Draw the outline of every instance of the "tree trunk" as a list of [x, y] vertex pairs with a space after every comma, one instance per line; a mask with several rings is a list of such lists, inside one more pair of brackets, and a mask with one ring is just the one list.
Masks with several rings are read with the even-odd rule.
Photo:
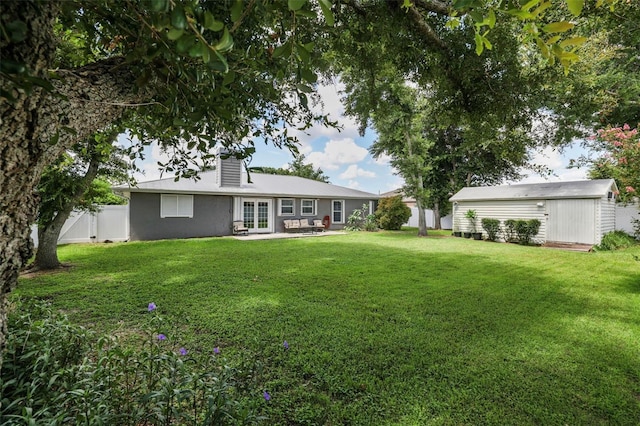
[[422, 200], [416, 199], [416, 204], [418, 211], [418, 236], [427, 236], [427, 231], [426, 218], [424, 206], [421, 201]]
[[57, 244], [59, 236], [64, 224], [79, 201], [84, 195], [91, 184], [98, 174], [100, 163], [99, 155], [93, 154], [86, 172], [82, 179], [81, 183], [76, 191], [61, 208], [50, 223], [44, 224], [38, 226], [38, 246], [33, 264], [31, 269], [36, 270], [47, 270], [59, 268], [61, 266], [57, 254]]
[[434, 218], [434, 229], [439, 230], [443, 229], [442, 228], [441, 221], [441, 217], [439, 205], [439, 202], [435, 201], [433, 210]]
[[[30, 75], [48, 81], [55, 86], [55, 94], [35, 85], [30, 91], [16, 90], [7, 79], [0, 79], [0, 87], [14, 97], [14, 101], [0, 99], [0, 340], [0, 366], [6, 333], [7, 297], [16, 285], [19, 271], [32, 254], [33, 245], [30, 236], [30, 226], [35, 220], [38, 202], [35, 190], [44, 168], [74, 143], [96, 132], [123, 115], [123, 102], [138, 102], [150, 96], [142, 91], [134, 91], [135, 77], [126, 66], [115, 67], [124, 63], [123, 58], [112, 58], [94, 63], [71, 72], [59, 69], [60, 80], [50, 81], [49, 74], [56, 50], [53, 26], [60, 11], [60, 2], [2, 1], [0, 5], [0, 15], [5, 23], [21, 21], [27, 24], [27, 36], [24, 41], [14, 42], [5, 37], [0, 37], [0, 58], [24, 63]], [[72, 128], [73, 132], [65, 131], [64, 127]]]

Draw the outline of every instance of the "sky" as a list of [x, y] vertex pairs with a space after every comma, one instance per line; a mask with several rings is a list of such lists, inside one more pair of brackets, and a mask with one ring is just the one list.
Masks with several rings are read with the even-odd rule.
[[[315, 168], [320, 168], [329, 178], [330, 183], [377, 194], [383, 193], [400, 188], [404, 182], [390, 165], [388, 158], [374, 159], [367, 150], [376, 139], [376, 133], [372, 130], [368, 129], [364, 137], [359, 136], [357, 123], [352, 119], [343, 115], [344, 109], [340, 100], [340, 86], [337, 82], [335, 85], [322, 86], [319, 90], [323, 101], [325, 113], [329, 113], [332, 120], [337, 120], [343, 129], [326, 128], [319, 125], [309, 129], [304, 133], [297, 130], [296, 135], [300, 141], [299, 151], [305, 155], [306, 162], [312, 163]], [[552, 175], [544, 177], [530, 171], [525, 171], [526, 177], [520, 181], [511, 183], [533, 183], [547, 181], [566, 181], [586, 179], [586, 169], [567, 169], [569, 161], [578, 157], [584, 152], [577, 141], [562, 152], [549, 148], [534, 154], [534, 162], [539, 165], [544, 165], [553, 171]], [[249, 167], [286, 167], [294, 158], [288, 150], [256, 142], [256, 152], [249, 163]], [[139, 174], [135, 176], [139, 182], [161, 178], [156, 162], [165, 158], [155, 144], [146, 149], [146, 160], [137, 166], [144, 170], [144, 175]]]

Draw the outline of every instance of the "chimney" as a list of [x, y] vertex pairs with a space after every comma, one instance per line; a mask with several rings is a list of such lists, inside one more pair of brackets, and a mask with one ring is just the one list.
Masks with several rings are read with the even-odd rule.
[[216, 154], [216, 181], [220, 187], [241, 187], [242, 165], [242, 160], [238, 160], [234, 155], [224, 158], [222, 158], [231, 152], [221, 148]]

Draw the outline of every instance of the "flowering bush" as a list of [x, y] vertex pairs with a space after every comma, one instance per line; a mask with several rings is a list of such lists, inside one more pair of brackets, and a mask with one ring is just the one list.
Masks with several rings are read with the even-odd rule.
[[149, 303], [149, 330], [144, 330], [142, 342], [133, 349], [122, 347], [114, 337], [99, 337], [82, 327], [72, 325], [64, 315], [53, 313], [49, 307], [41, 303], [29, 305], [25, 303], [15, 308], [10, 315], [4, 362], [0, 374], [1, 405], [0, 414], [4, 424], [92, 424], [151, 425], [187, 424], [210, 425], [259, 424], [263, 419], [255, 414], [260, 402], [272, 398], [265, 390], [261, 398], [255, 380], [242, 381], [243, 375], [255, 378], [255, 374], [226, 366], [219, 357], [220, 347], [214, 347], [209, 354], [195, 355], [184, 347], [174, 351], [175, 345], [167, 334], [159, 333], [162, 319], [157, 313], [155, 304]]
[[637, 192], [640, 191], [640, 136], [637, 129], [633, 129], [626, 124], [622, 127], [609, 128], [598, 130], [597, 134], [591, 138], [595, 144], [595, 148], [605, 153], [593, 163], [591, 177], [611, 177], [615, 179], [619, 187], [619, 199], [623, 201], [629, 201], [634, 197], [638, 196]]

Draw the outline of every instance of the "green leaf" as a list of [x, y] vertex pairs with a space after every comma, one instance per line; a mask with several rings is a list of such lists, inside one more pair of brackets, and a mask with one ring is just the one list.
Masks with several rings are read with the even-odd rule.
[[562, 22], [556, 22], [548, 24], [542, 27], [542, 30], [547, 33], [560, 33], [568, 31], [572, 29], [575, 25], [569, 22], [565, 21], [560, 21]]
[[324, 16], [327, 26], [334, 26], [335, 21], [333, 12], [331, 10], [331, 4], [330, 0], [319, 0], [320, 7]]
[[481, 55], [484, 49], [484, 45], [482, 36], [480, 34], [476, 33], [475, 36], [475, 40], [476, 48], [475, 50], [477, 55]]
[[174, 28], [181, 29], [186, 29], [187, 19], [183, 7], [178, 3], [172, 11], [171, 16], [171, 23]]
[[317, 18], [317, 14], [313, 11], [309, 10], [299, 10], [295, 12], [297, 16], [301, 16], [306, 17], [311, 19], [315, 19]]
[[516, 17], [522, 20], [528, 20], [533, 19], [536, 17], [530, 12], [525, 11], [518, 9], [511, 9], [506, 11], [508, 14]]
[[310, 86], [303, 84], [297, 84], [296, 87], [299, 91], [306, 93], [312, 93], [313, 91], [313, 90]]
[[156, 12], [165, 11], [166, 11], [167, 6], [168, 4], [167, 0], [151, 0], [151, 10]]
[[167, 38], [168, 36], [169, 40], [178, 40], [184, 34], [184, 30], [183, 29], [173, 28], [172, 29], [168, 31]]
[[203, 61], [205, 64], [209, 63], [211, 58], [210, 49], [208, 45], [203, 44], [202, 52], [202, 57]]
[[461, 10], [459, 9], [464, 9], [468, 7], [476, 6], [476, 0], [454, 0], [453, 5], [454, 9]]
[[297, 52], [299, 57], [302, 62], [308, 62], [310, 58], [310, 53], [303, 44], [297, 44]]
[[220, 54], [217, 50], [214, 50], [214, 53], [217, 58], [217, 60], [209, 63], [209, 66], [213, 69], [219, 70], [225, 73], [229, 72], [229, 68], [228, 63], [225, 57]]
[[487, 38], [483, 36], [482, 38], [484, 45], [484, 47], [488, 50], [492, 50], [492, 45], [488, 38]]
[[311, 70], [307, 68], [303, 68], [302, 70], [301, 68], [300, 74], [303, 79], [309, 83], [316, 83], [318, 78], [316, 74]]
[[230, 71], [224, 76], [222, 85], [228, 85], [232, 83], [235, 80], [236, 74], [234, 71]]
[[584, 0], [566, 0], [569, 11], [575, 16], [579, 16], [581, 13], [584, 6]]
[[233, 4], [231, 7], [231, 21], [235, 23], [236, 22], [240, 19], [243, 13], [244, 9], [243, 0], [234, 0]]
[[489, 28], [493, 29], [495, 25], [496, 21], [496, 16], [494, 11], [492, 10], [494, 9], [490, 9], [488, 15], [488, 22]]
[[483, 16], [480, 12], [474, 11], [470, 11], [469, 14], [473, 20], [477, 23], [482, 23], [484, 20]]
[[588, 39], [585, 37], [575, 37], [567, 39], [560, 43], [560, 46], [564, 48], [564, 47], [573, 46], [577, 47], [580, 46], [585, 43]]
[[214, 46], [214, 49], [219, 52], [226, 52], [230, 50], [233, 46], [234, 43], [231, 35], [227, 28], [225, 26], [223, 34], [220, 40], [216, 46]]
[[217, 31], [215, 32], [222, 30], [224, 27], [224, 23], [216, 20], [211, 12], [207, 11], [204, 16], [204, 27], [212, 31]]
[[184, 35], [177, 40], [176, 47], [177, 51], [181, 53], [187, 52], [190, 48], [195, 42], [196, 41], [195, 36], [194, 36], [190, 34], [186, 34], [188, 35]]
[[296, 11], [302, 8], [302, 7], [306, 2], [306, 0], [288, 0], [288, 6], [289, 10], [294, 11]]
[[275, 58], [283, 57], [283, 56], [287, 57], [291, 55], [292, 51], [292, 44], [289, 39], [287, 42], [286, 42], [282, 45], [275, 48], [272, 56]]
[[538, 4], [539, 4], [540, 0], [531, 0], [520, 8], [524, 11], [528, 11], [532, 8]]

